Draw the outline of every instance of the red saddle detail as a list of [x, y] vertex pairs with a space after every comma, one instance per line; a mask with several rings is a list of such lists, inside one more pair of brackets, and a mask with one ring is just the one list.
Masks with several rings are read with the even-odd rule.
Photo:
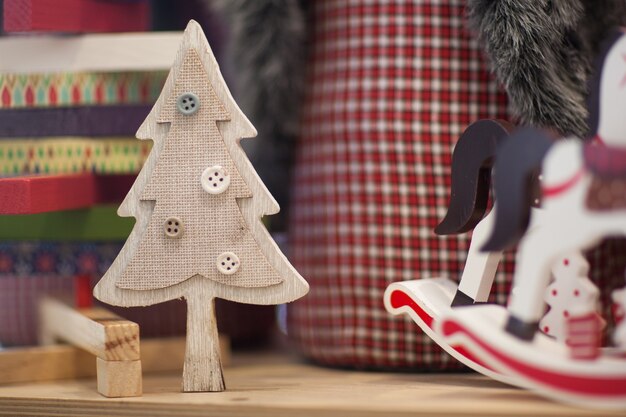
[[583, 156], [586, 168], [596, 176], [607, 178], [626, 178], [626, 148], [622, 147], [610, 147], [605, 145], [601, 142], [591, 142], [585, 144], [583, 148]]

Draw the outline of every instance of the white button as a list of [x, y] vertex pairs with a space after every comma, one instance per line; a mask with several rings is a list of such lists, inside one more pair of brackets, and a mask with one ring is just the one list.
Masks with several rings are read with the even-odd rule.
[[174, 238], [178, 238], [182, 236], [183, 230], [183, 222], [177, 217], [170, 217], [165, 220], [164, 226], [164, 231], [167, 237]]
[[216, 264], [219, 272], [225, 275], [231, 275], [237, 272], [240, 266], [240, 261], [238, 257], [232, 252], [225, 252], [218, 256]]
[[220, 194], [224, 192], [228, 187], [230, 183], [230, 176], [225, 169], [221, 166], [215, 165], [204, 170], [201, 177], [201, 184], [203, 189], [207, 192], [211, 194]]
[[191, 115], [195, 113], [199, 109], [200, 103], [199, 98], [193, 93], [189, 92], [183, 94], [178, 97], [177, 102], [177, 108], [179, 112], [185, 115]]

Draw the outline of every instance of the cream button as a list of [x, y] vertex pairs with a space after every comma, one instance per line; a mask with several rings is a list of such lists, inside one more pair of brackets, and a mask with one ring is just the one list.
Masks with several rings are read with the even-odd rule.
[[225, 169], [221, 166], [215, 165], [204, 170], [201, 176], [201, 184], [203, 189], [207, 192], [211, 194], [220, 194], [226, 191], [229, 186], [230, 182], [230, 176]]
[[225, 252], [218, 256], [216, 264], [219, 272], [225, 275], [231, 275], [235, 273], [239, 270], [240, 266], [240, 261], [238, 257], [232, 252]]
[[183, 222], [177, 217], [170, 217], [165, 220], [164, 226], [164, 231], [166, 236], [172, 238], [178, 238], [182, 236], [183, 230]]

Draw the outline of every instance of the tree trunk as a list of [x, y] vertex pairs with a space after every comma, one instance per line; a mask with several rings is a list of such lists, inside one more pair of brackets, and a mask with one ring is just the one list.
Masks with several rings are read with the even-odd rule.
[[217, 392], [225, 390], [220, 354], [220, 349], [217, 326], [215, 315], [215, 301], [213, 297], [208, 299], [202, 296], [202, 290], [190, 295], [186, 296], [187, 304], [187, 328], [185, 360], [183, 374], [183, 392]]

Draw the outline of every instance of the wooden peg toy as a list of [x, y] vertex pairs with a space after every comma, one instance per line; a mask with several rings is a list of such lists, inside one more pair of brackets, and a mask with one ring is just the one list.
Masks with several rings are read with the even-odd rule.
[[142, 372], [140, 356], [140, 348], [139, 327], [136, 323], [128, 321], [102, 308], [90, 308], [77, 310], [61, 301], [53, 298], [46, 298], [41, 301], [40, 308], [40, 340], [42, 344], [52, 344], [58, 340], [68, 342], [96, 356], [97, 364], [97, 370], [98, 392], [107, 397], [130, 397], [142, 395]]

